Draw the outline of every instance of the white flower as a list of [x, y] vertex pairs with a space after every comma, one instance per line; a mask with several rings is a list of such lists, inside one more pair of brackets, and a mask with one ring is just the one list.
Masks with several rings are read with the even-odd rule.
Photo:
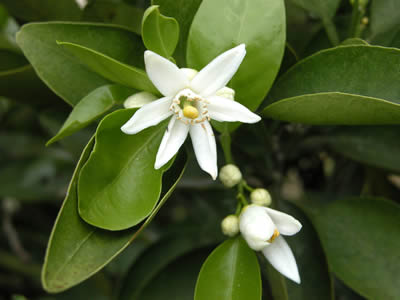
[[256, 251], [261, 251], [273, 267], [282, 274], [297, 283], [301, 283], [296, 262], [293, 254], [288, 244], [281, 235], [294, 235], [301, 229], [302, 225], [296, 219], [289, 215], [270, 208], [254, 205], [250, 205], [245, 208], [241, 214], [239, 222], [240, 231], [250, 248]]
[[260, 117], [253, 113], [244, 106], [235, 101], [216, 95], [219, 90], [225, 87], [236, 72], [246, 53], [244, 43], [221, 54], [200, 71], [197, 73], [190, 69], [179, 69], [175, 64], [151, 51], [146, 51], [144, 56], [146, 69], [149, 78], [164, 97], [141, 107], [126, 124], [120, 128], [125, 134], [135, 134], [146, 128], [156, 125], [165, 119], [171, 117], [166, 131], [164, 135], [156, 157], [155, 169], [159, 169], [169, 161], [177, 152], [184, 142], [188, 134], [190, 134], [197, 160], [201, 168], [211, 175], [214, 180], [217, 176], [217, 155], [215, 138], [209, 120], [213, 119], [218, 121], [254, 123], [259, 121]]

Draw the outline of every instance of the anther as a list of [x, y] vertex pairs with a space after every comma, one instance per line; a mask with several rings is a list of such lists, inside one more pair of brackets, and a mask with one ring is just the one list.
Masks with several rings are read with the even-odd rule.
[[266, 242], [272, 243], [280, 234], [278, 230], [276, 229], [275, 229], [273, 234], [269, 240]]

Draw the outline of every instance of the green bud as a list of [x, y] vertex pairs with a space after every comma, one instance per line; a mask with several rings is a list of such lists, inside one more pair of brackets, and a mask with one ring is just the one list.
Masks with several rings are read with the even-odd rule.
[[264, 206], [269, 206], [271, 203], [271, 197], [269, 193], [266, 189], [260, 188], [258, 188], [251, 192], [250, 197], [252, 203], [257, 205]]
[[221, 228], [223, 233], [228, 236], [231, 237], [232, 237], [238, 234], [239, 232], [239, 218], [235, 215], [228, 215], [228, 216], [224, 218], [224, 219], [221, 223]]

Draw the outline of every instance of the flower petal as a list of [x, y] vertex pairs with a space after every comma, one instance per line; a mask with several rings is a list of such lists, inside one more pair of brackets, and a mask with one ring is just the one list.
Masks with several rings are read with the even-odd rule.
[[282, 236], [278, 236], [272, 244], [262, 250], [264, 255], [273, 267], [283, 275], [295, 282], [299, 284], [300, 282], [300, 278], [295, 258], [289, 246]]
[[196, 158], [200, 166], [203, 170], [211, 175], [214, 180], [216, 179], [218, 171], [217, 166], [217, 161], [216, 144], [214, 135], [211, 126], [208, 121], [204, 121], [203, 123], [191, 125], [190, 128], [190, 134], [193, 146], [195, 152]]
[[272, 209], [265, 207], [263, 207], [267, 212], [276, 226], [279, 232], [284, 235], [288, 235], [290, 236], [295, 234], [300, 231], [302, 227], [301, 223], [298, 220], [291, 216], [285, 213]]
[[237, 121], [245, 123], [254, 123], [260, 121], [261, 119], [258, 115], [253, 113], [247, 108], [241, 104], [233, 100], [228, 99], [218, 96], [213, 96], [206, 98], [209, 102], [208, 107], [210, 117], [218, 121], [233, 122]]
[[122, 131], [127, 134], [135, 134], [146, 128], [156, 125], [171, 115], [172, 113], [169, 109], [171, 102], [172, 97], [165, 97], [144, 105], [139, 109], [135, 112], [131, 119], [126, 122], [121, 128]]
[[149, 77], [152, 82], [161, 93], [165, 96], [174, 96], [181, 90], [188, 86], [189, 82], [184, 73], [180, 71], [178, 67], [170, 61], [159, 55], [151, 51], [147, 50], [144, 55], [145, 64], [147, 73]]
[[204, 97], [207, 97], [214, 94], [220, 89], [224, 87], [231, 79], [236, 72], [244, 58], [246, 53], [245, 46], [246, 45], [242, 44], [223, 53], [217, 57], [201, 70], [194, 78], [191, 82], [190, 85], [193, 90]]
[[263, 208], [255, 205], [251, 205], [246, 207], [240, 216], [239, 223], [240, 231], [242, 235], [248, 244], [250, 248], [256, 251], [259, 251], [271, 244], [268, 241], [272, 236], [276, 227], [272, 220]]
[[157, 153], [156, 160], [154, 168], [157, 169], [161, 168], [164, 165], [176, 154], [184, 142], [187, 136], [189, 130], [189, 126], [180, 121], [177, 120], [175, 116], [171, 118], [168, 127], [164, 135]]

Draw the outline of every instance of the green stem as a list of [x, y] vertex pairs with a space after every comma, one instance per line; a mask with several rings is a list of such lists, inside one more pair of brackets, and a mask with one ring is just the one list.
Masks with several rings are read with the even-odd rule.
[[254, 192], [254, 188], [250, 187], [245, 180], [242, 180], [242, 184], [245, 189], [251, 193], [253, 190]]
[[233, 159], [231, 151], [231, 139], [230, 135], [228, 131], [224, 131], [220, 136], [220, 140], [221, 144], [224, 154], [226, 164], [231, 164], [234, 162]]
[[17, 273], [30, 277], [36, 281], [40, 281], [40, 277], [41, 269], [40, 265], [39, 265], [32, 263], [25, 263], [16, 257], [2, 250], [0, 250], [0, 267], [7, 269], [13, 272]]
[[355, 0], [353, 6], [352, 17], [351, 26], [349, 32], [349, 37], [357, 38], [360, 37], [361, 33], [361, 21], [365, 13], [365, 9], [359, 5], [360, 0]]
[[335, 46], [339, 45], [340, 41], [338, 33], [335, 25], [331, 19], [329, 18], [324, 17], [322, 20], [323, 21], [323, 25], [327, 34], [329, 39], [333, 46]]

